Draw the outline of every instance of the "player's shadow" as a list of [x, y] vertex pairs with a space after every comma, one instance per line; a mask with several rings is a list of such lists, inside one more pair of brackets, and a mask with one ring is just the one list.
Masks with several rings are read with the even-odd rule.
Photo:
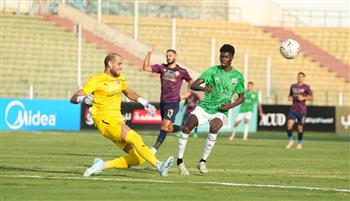
[[52, 170], [48, 170], [37, 168], [26, 168], [22, 167], [8, 166], [0, 166], [0, 168], [1, 172], [5, 171], [9, 171], [26, 172], [37, 172], [50, 173], [63, 174], [61, 173], [70, 174], [76, 174], [81, 175], [81, 172], [75, 171], [62, 171]]
[[228, 146], [233, 147], [231, 146], [238, 147], [270, 147], [270, 145], [266, 145], [260, 144], [261, 145], [253, 144], [246, 143], [236, 142], [238, 143], [233, 142], [230, 142], [226, 143], [220, 144], [220, 146]]
[[[96, 156], [96, 154], [89, 154], [73, 153], [48, 153], [48, 155], [52, 155], [65, 156], [69, 156], [84, 157], [90, 157], [95, 158]], [[114, 158], [117, 156], [115, 155], [98, 155], [98, 157]]]

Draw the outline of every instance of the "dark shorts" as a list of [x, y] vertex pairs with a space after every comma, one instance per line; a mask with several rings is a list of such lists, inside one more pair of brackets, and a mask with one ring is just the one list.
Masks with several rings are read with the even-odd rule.
[[175, 118], [179, 110], [179, 102], [174, 102], [176, 103], [161, 103], [160, 106], [161, 115], [162, 119], [167, 119], [171, 121], [173, 123], [175, 122]]
[[287, 119], [290, 120], [296, 120], [296, 121], [298, 125], [304, 125], [306, 116], [306, 113], [296, 113], [296, 112], [291, 110], [288, 114]]

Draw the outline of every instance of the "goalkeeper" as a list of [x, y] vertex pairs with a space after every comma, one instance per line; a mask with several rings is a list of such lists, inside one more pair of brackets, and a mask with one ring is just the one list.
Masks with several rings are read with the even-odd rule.
[[114, 142], [121, 150], [125, 151], [128, 155], [118, 157], [112, 160], [104, 161], [97, 157], [90, 168], [86, 169], [84, 175], [86, 177], [100, 173], [103, 169], [118, 168], [128, 168], [132, 166], [141, 165], [146, 161], [156, 168], [161, 176], [166, 176], [169, 168], [173, 165], [173, 156], [169, 157], [166, 162], [159, 161], [151, 151], [148, 146], [145, 145], [140, 135], [126, 125], [123, 117], [121, 113], [121, 92], [131, 100], [139, 102], [143, 105], [150, 115], [154, 115], [156, 108], [129, 88], [122, 73], [122, 57], [118, 54], [112, 53], [107, 55], [104, 61], [105, 68], [104, 72], [98, 74], [88, 79], [84, 86], [72, 96], [71, 101], [73, 104], [83, 103], [92, 105], [92, 116], [95, 125], [104, 137]]

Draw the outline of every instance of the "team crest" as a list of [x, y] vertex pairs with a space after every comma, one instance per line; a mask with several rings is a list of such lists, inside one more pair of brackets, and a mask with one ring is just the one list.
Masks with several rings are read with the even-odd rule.
[[231, 81], [231, 83], [234, 87], [237, 83], [237, 78], [232, 78]]

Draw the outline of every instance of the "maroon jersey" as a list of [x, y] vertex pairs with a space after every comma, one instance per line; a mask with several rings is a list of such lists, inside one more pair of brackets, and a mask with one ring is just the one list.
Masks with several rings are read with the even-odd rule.
[[184, 80], [188, 82], [192, 79], [186, 69], [183, 68], [178, 65], [177, 64], [175, 68], [169, 68], [167, 64], [155, 64], [151, 66], [152, 70], [153, 73], [157, 73], [160, 74], [161, 86], [161, 100], [159, 100], [163, 103], [167, 103], [178, 102], [180, 101], [180, 91], [183, 80]]
[[305, 100], [301, 101], [298, 100], [298, 96], [301, 95], [305, 97], [308, 96], [312, 96], [312, 92], [309, 86], [310, 85], [303, 84], [300, 86], [297, 84], [292, 84], [290, 88], [289, 97], [290, 95], [293, 99], [293, 102], [291, 108], [291, 110], [299, 114], [301, 113], [305, 113], [307, 112]]
[[192, 92], [191, 91], [191, 95], [186, 99], [185, 103], [186, 109], [185, 113], [191, 113], [195, 108], [198, 104], [200, 100], [198, 95], [196, 93]]

